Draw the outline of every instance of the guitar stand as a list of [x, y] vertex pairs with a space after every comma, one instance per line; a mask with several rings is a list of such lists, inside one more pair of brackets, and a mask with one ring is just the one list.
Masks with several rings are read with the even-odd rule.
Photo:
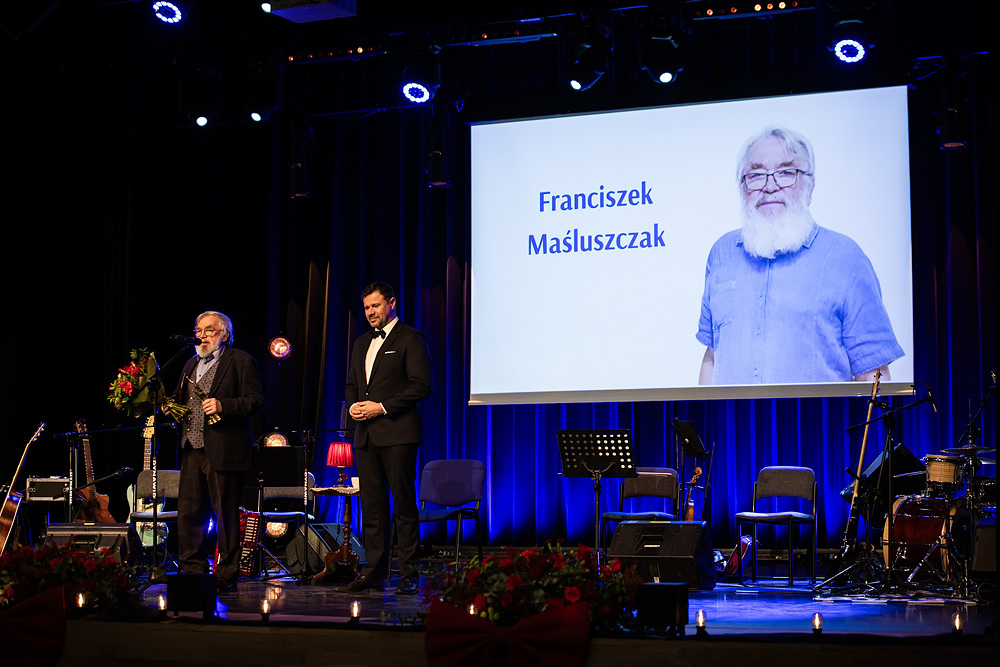
[[[814, 587], [812, 592], [817, 593], [828, 588], [831, 594], [846, 594], [855, 591], [862, 594], [876, 593], [886, 580], [887, 568], [877, 556], [872, 540], [873, 518], [878, 498], [878, 482], [864, 478], [856, 478], [855, 483], [861, 485], [866, 526], [866, 540], [863, 554], [853, 563]], [[833, 585], [839, 581], [846, 581], [844, 585]]]

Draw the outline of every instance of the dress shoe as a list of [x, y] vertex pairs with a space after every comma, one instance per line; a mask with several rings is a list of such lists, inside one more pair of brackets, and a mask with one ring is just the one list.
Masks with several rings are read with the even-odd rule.
[[395, 590], [395, 595], [414, 595], [418, 592], [419, 584], [419, 576], [415, 574], [403, 576]]
[[333, 591], [344, 593], [354, 593], [372, 589], [381, 589], [382, 585], [382, 578], [370, 575], [362, 575], [345, 585], [334, 587]]

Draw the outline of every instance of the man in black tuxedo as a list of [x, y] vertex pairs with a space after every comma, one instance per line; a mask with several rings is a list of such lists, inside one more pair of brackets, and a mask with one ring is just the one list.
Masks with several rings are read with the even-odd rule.
[[188, 361], [173, 396], [174, 400], [191, 408], [186, 417], [180, 420], [180, 483], [178, 503], [178, 534], [180, 566], [185, 573], [202, 574], [207, 573], [209, 550], [208, 525], [214, 511], [219, 554], [215, 567], [218, 589], [222, 591], [236, 590], [242, 542], [239, 511], [245, 474], [251, 467], [252, 444], [251, 417], [263, 411], [264, 401], [257, 362], [248, 354], [233, 347], [232, 321], [225, 314], [209, 310], [197, 317], [194, 333], [201, 342], [195, 348], [197, 355]]
[[430, 354], [422, 332], [402, 323], [396, 316], [396, 302], [390, 285], [376, 282], [365, 288], [362, 294], [365, 314], [374, 331], [361, 335], [354, 344], [345, 396], [354, 425], [354, 448], [359, 479], [367, 562], [358, 578], [337, 590], [348, 593], [379, 587], [389, 565], [390, 491], [392, 497], [402, 579], [396, 589], [396, 594], [408, 595], [417, 593], [419, 579], [417, 570], [419, 542], [418, 508], [415, 490], [417, 451], [422, 438], [418, 402], [431, 394]]

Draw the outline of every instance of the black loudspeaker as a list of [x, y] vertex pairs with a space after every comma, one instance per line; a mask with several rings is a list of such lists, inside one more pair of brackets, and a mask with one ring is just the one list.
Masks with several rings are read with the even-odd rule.
[[[897, 443], [893, 449], [892, 468], [892, 494], [890, 494], [888, 473], [882, 475], [882, 469], [885, 457], [884, 449], [862, 472], [861, 478], [866, 481], [870, 478], [878, 481], [879, 497], [883, 499], [897, 497], [903, 495], [914, 495], [922, 493], [926, 486], [926, 475], [910, 473], [924, 473], [926, 469], [924, 464], [911, 453], [902, 443]], [[841, 491], [841, 495], [847, 502], [851, 501], [854, 489], [854, 482], [851, 483]], [[881, 499], [876, 509], [876, 514], [885, 515], [888, 511], [887, 502]]]
[[94, 552], [107, 548], [118, 562], [127, 561], [130, 554], [140, 552], [138, 545], [138, 537], [130, 524], [54, 523], [47, 525], [45, 539], [59, 545], [67, 544], [72, 539], [74, 546], [78, 549]]
[[638, 573], [645, 580], [657, 582], [685, 582], [690, 590], [711, 590], [715, 588], [716, 582], [712, 548], [706, 522], [697, 521], [650, 522], [646, 521], [625, 521], [617, 526], [608, 554], [628, 564], [633, 563], [638, 565]]
[[177, 612], [185, 611], [202, 612], [205, 618], [210, 617], [215, 610], [217, 599], [217, 581], [214, 574], [172, 574], [167, 576], [166, 595], [167, 610]]
[[[343, 541], [343, 525], [338, 523], [312, 523], [298, 529], [295, 539], [286, 547], [287, 564], [293, 575], [316, 574], [324, 569], [324, 558], [329, 552], [338, 550]], [[361, 564], [366, 563], [364, 548], [352, 532], [350, 539], [351, 548], [359, 557]], [[305, 533], [308, 526], [308, 535]]]
[[995, 519], [989, 518], [981, 521], [975, 528], [973, 550], [970, 569], [973, 578], [981, 580], [996, 580], [996, 526]]

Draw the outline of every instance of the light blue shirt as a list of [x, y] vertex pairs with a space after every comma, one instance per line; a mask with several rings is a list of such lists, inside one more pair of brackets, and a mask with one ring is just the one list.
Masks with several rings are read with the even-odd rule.
[[815, 224], [802, 249], [770, 259], [752, 257], [743, 248], [739, 229], [726, 233], [716, 242], [709, 253], [697, 340], [715, 351], [712, 384], [742, 384], [852, 381], [853, 376], [869, 372], [903, 356], [882, 301], [879, 282], [869, 259], [853, 239]]

